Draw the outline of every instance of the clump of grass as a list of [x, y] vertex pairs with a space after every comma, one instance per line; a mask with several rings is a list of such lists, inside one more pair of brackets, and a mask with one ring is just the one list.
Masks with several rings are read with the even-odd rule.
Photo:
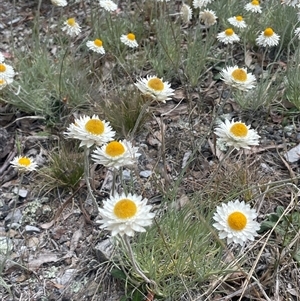
[[[75, 190], [78, 186], [83, 176], [84, 172], [84, 160], [83, 153], [75, 152], [72, 151], [72, 146], [66, 144], [59, 146], [57, 152], [53, 152], [49, 157], [49, 163], [47, 167], [41, 168], [38, 172], [38, 176], [41, 180], [41, 185], [39, 185], [43, 187], [43, 190], [49, 191], [55, 188], [59, 188]], [[73, 149], [79, 149], [77, 147]]]
[[133, 135], [137, 135], [142, 129], [147, 119], [148, 114], [147, 110], [148, 104], [139, 94], [129, 90], [130, 91], [118, 91], [117, 94], [111, 97], [96, 105], [97, 108], [102, 111], [106, 119], [110, 121], [111, 126], [116, 130], [119, 135], [126, 138], [129, 134]]
[[[141, 268], [149, 278], [153, 280], [157, 283], [158, 287], [153, 289], [153, 293], [158, 297], [176, 300], [188, 290], [204, 291], [207, 281], [214, 278], [217, 275], [226, 273], [226, 265], [222, 261], [222, 253], [223, 249], [210, 226], [212, 212], [199, 207], [188, 205], [180, 211], [174, 209], [170, 209], [157, 219], [156, 224], [144, 233], [138, 235], [136, 239], [132, 244], [133, 249]], [[129, 267], [125, 262], [125, 266], [128, 270], [128, 281], [135, 284], [135, 287], [142, 287], [142, 280]], [[192, 200], [196, 203], [197, 199]]]

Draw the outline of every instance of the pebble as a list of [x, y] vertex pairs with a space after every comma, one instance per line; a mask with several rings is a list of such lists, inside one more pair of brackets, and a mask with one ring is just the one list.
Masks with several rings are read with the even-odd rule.
[[63, 275], [63, 276], [56, 279], [57, 283], [63, 285], [69, 284], [67, 283], [72, 279], [76, 272], [76, 269], [67, 269]]
[[20, 189], [19, 192], [19, 196], [23, 198], [26, 198], [28, 194], [28, 190], [22, 189]]
[[22, 218], [22, 214], [20, 210], [21, 209], [15, 209], [8, 213], [8, 214], [5, 218], [5, 222], [8, 223], [18, 223]]
[[141, 171], [139, 174], [141, 177], [146, 178], [150, 177], [152, 173], [152, 171], [150, 170], [143, 170], [145, 171]]
[[11, 239], [10, 239], [6, 237], [0, 237], [0, 254], [8, 254], [6, 253], [12, 250], [12, 248], [13, 248]]
[[98, 260], [100, 261], [98, 262], [103, 262], [111, 260], [112, 255], [113, 253], [114, 247], [110, 238], [106, 239], [105, 239], [97, 244], [94, 249]]
[[28, 233], [33, 233], [37, 232], [35, 233], [40, 233], [41, 231], [38, 227], [27, 225], [25, 227], [25, 231]]
[[131, 172], [128, 170], [123, 170], [122, 175], [122, 179], [126, 181], [130, 181], [131, 179]]

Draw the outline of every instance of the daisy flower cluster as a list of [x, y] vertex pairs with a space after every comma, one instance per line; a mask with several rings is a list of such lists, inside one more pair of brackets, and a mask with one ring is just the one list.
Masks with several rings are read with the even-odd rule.
[[3, 54], [0, 51], [0, 90], [1, 90], [13, 82], [15, 74], [15, 72], [12, 66], [8, 64], [4, 63], [5, 58]]
[[[70, 125], [65, 133], [66, 137], [81, 140], [80, 146], [90, 148], [95, 147], [91, 155], [93, 161], [108, 168], [112, 168], [116, 171], [122, 167], [136, 164], [138, 158], [141, 154], [138, 151], [138, 147], [134, 147], [130, 141], [124, 140], [114, 140], [115, 132], [107, 121], [101, 119], [96, 114], [91, 117], [85, 115], [75, 119]], [[150, 212], [153, 206], [147, 205], [147, 200], [134, 194], [121, 194], [113, 193], [111, 197], [104, 201], [103, 209], [98, 209], [102, 218], [98, 223], [102, 224], [101, 228], [105, 228], [111, 232], [112, 236], [119, 235], [133, 236], [135, 232], [145, 232], [144, 227], [150, 225], [155, 214]]]

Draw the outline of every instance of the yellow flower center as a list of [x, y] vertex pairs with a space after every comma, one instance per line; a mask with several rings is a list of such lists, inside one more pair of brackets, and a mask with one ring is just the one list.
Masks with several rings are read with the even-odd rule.
[[25, 157], [21, 157], [18, 161], [18, 162], [20, 165], [28, 167], [31, 163], [31, 160], [29, 158]]
[[135, 39], [135, 35], [133, 33], [129, 33], [127, 36], [127, 37], [130, 41], [134, 41]]
[[128, 199], [122, 199], [116, 203], [114, 207], [114, 213], [117, 217], [121, 219], [125, 219], [133, 217], [137, 212], [137, 207], [135, 203], [132, 200]]
[[99, 135], [103, 134], [104, 130], [104, 124], [101, 120], [97, 119], [90, 119], [85, 125], [85, 129], [90, 133], [95, 135]]
[[75, 18], [70, 18], [67, 20], [67, 24], [72, 27], [76, 24]]
[[6, 70], [6, 66], [4, 64], [0, 64], [0, 72], [5, 72]]
[[236, 16], [236, 20], [240, 22], [243, 21], [243, 17], [241, 16]]
[[153, 78], [148, 81], [148, 86], [152, 89], [156, 91], [162, 91], [164, 89], [164, 85], [161, 79], [157, 78]]
[[239, 212], [232, 212], [228, 217], [227, 221], [230, 228], [237, 231], [243, 230], [247, 224], [247, 219], [245, 215], [243, 213]]
[[94, 43], [97, 47], [101, 47], [103, 43], [102, 42], [100, 39], [96, 39], [95, 38]]
[[271, 29], [273, 28], [266, 28], [264, 32], [264, 36], [269, 37], [271, 37], [274, 33], [275, 32]]
[[125, 150], [124, 146], [119, 142], [117, 141], [113, 141], [109, 143], [108, 143], [105, 150], [106, 154], [107, 154], [112, 157], [116, 157], [121, 155], [124, 154]]
[[237, 81], [244, 82], [247, 80], [247, 72], [245, 70], [238, 68], [233, 71], [231, 75], [232, 75], [233, 79]]
[[253, 5], [258, 6], [259, 5], [259, 1], [258, 0], [254, 0], [250, 3]]
[[225, 35], [228, 36], [232, 36], [234, 33], [233, 29], [231, 28], [229, 28], [225, 30]]
[[247, 127], [244, 123], [238, 122], [236, 123], [231, 126], [230, 131], [234, 136], [242, 138], [242, 137], [246, 137], [248, 133], [248, 129]]
[[6, 83], [4, 79], [0, 79], [0, 86], [5, 85], [5, 83]]

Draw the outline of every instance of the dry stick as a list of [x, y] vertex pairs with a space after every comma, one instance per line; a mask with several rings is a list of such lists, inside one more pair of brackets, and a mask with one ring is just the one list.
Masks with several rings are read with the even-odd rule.
[[256, 259], [248, 275], [247, 276], [241, 295], [238, 301], [242, 301], [241, 300], [247, 288], [247, 286], [253, 274], [257, 264], [261, 256], [263, 251], [265, 248], [267, 243], [270, 238], [271, 235], [283, 217], [292, 210], [293, 201], [292, 199], [288, 206], [281, 215], [276, 223], [270, 231]]
[[153, 285], [155, 287], [157, 287], [157, 285], [155, 281], [154, 280], [150, 280], [142, 271], [138, 265], [138, 264], [134, 256], [133, 249], [132, 251], [131, 245], [129, 241], [129, 237], [126, 235], [122, 236], [121, 237], [121, 238], [125, 244], [126, 248], [127, 248], [128, 254], [135, 270], [144, 280], [146, 282]]
[[88, 192], [91, 198], [95, 208], [98, 214], [98, 205], [92, 191], [90, 183], [89, 174], [89, 150], [87, 146], [85, 146], [84, 151], [84, 171], [85, 179], [88, 190]]

